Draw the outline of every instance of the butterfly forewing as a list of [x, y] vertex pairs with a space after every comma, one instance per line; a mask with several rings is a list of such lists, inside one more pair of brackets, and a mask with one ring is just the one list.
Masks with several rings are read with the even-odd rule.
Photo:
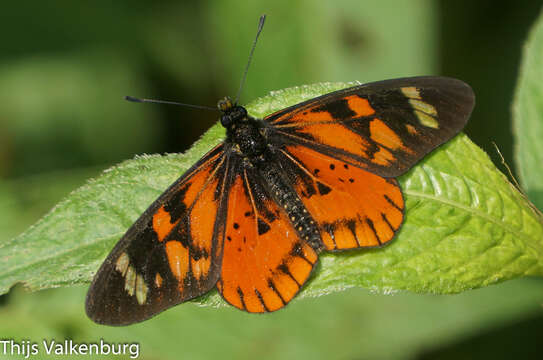
[[454, 79], [439, 77], [416, 77], [390, 80], [366, 84], [330, 93], [280, 111], [265, 118], [273, 130], [269, 141], [280, 147], [291, 142], [302, 145], [385, 177], [395, 177], [404, 173], [425, 155], [457, 134], [466, 124], [474, 104], [474, 96], [470, 87], [461, 81]]
[[210, 152], [154, 202], [126, 233], [112, 251], [99, 270], [92, 283], [87, 296], [86, 309], [88, 316], [96, 322], [111, 325], [124, 325], [144, 320], [176, 304], [193, 298], [205, 293], [214, 287], [220, 273], [226, 209], [228, 157], [224, 155], [223, 146], [220, 145]]

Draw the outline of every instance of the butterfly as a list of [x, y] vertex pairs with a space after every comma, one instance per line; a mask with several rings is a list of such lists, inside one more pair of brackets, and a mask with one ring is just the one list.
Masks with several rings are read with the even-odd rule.
[[145, 320], [175, 305], [200, 296], [216, 288], [224, 300], [237, 308], [253, 313], [271, 312], [282, 308], [292, 300], [308, 280], [316, 266], [320, 253], [385, 246], [392, 241], [404, 221], [405, 204], [401, 189], [396, 179], [433, 150], [453, 137], [464, 127], [474, 106], [474, 95], [470, 86], [459, 80], [442, 77], [412, 77], [369, 83], [326, 94], [276, 112], [261, 119], [252, 118], [244, 108], [228, 98], [219, 101], [220, 122], [226, 129], [225, 141], [212, 149], [178, 179], [142, 214], [115, 246], [96, 274], [87, 295], [86, 312], [93, 321], [103, 324], [124, 325]]

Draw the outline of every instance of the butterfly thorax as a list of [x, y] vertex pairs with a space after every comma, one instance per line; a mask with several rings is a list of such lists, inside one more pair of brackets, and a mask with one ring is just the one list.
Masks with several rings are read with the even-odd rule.
[[262, 122], [248, 115], [246, 109], [241, 106], [233, 104], [229, 98], [219, 101], [218, 107], [221, 112], [221, 116], [220, 120], [222, 125], [227, 131], [226, 143], [230, 143], [245, 157], [252, 159], [256, 159], [261, 158], [266, 149], [266, 140], [262, 132], [263, 127]]

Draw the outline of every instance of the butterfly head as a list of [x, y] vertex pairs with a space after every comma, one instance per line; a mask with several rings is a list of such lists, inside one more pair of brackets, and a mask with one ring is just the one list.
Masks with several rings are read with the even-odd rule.
[[220, 119], [222, 126], [226, 128], [231, 128], [235, 124], [237, 124], [246, 119], [247, 119], [247, 112], [245, 108], [234, 103], [232, 101], [228, 96], [218, 102], [218, 108], [221, 113]]

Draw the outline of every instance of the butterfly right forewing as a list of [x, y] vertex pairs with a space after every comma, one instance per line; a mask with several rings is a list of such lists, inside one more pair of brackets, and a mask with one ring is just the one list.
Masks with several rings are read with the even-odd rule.
[[88, 316], [97, 323], [112, 325], [124, 325], [145, 320], [176, 304], [204, 294], [214, 287], [220, 275], [226, 214], [228, 165], [228, 157], [223, 150], [223, 145], [219, 145], [205, 156], [157, 199], [124, 235], [106, 259], [94, 278], [87, 296], [86, 309]]

